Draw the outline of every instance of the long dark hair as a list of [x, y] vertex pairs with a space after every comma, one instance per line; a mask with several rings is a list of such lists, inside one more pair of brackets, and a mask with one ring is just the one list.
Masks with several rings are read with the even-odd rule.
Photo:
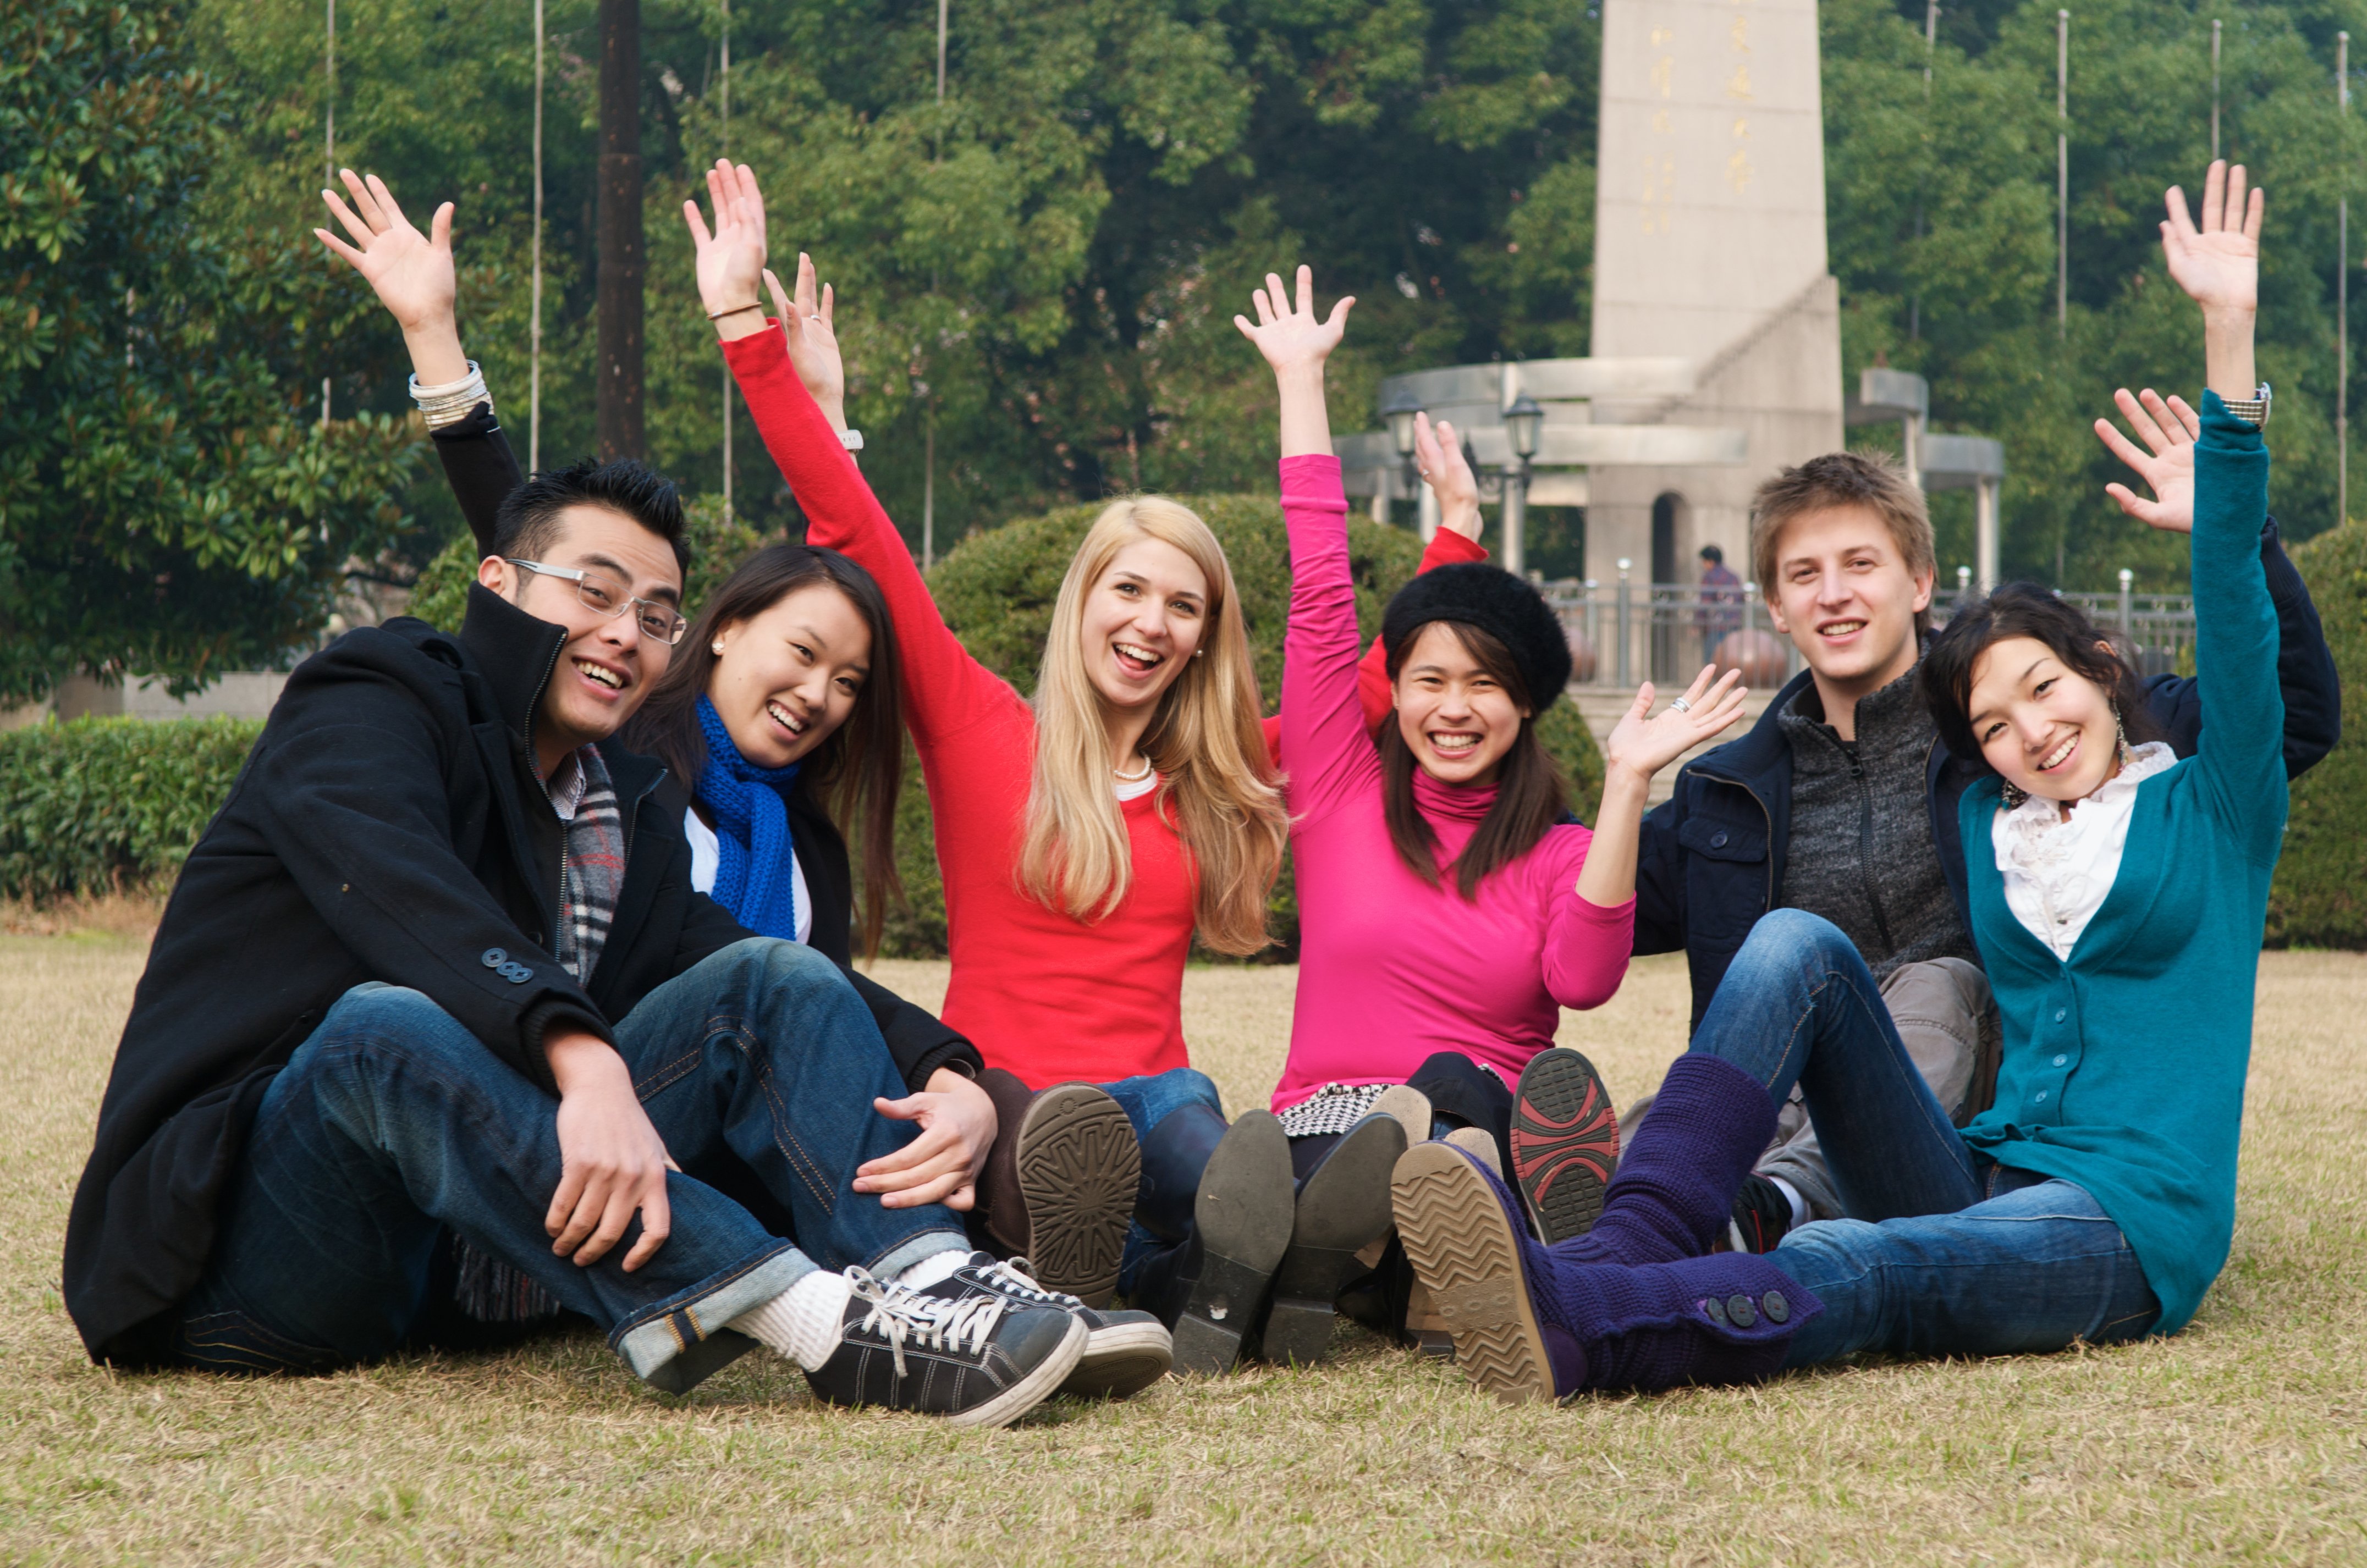
[[[1470, 902], [1486, 875], [1525, 854], [1569, 812], [1568, 784], [1558, 765], [1535, 737], [1535, 707], [1509, 649], [1496, 637], [1468, 623], [1444, 620], [1423, 624], [1447, 626], [1483, 670], [1521, 706], [1533, 709], [1498, 766], [1498, 796], [1453, 864], [1459, 896]], [[1394, 847], [1403, 863], [1432, 886], [1439, 884], [1436, 836], [1416, 803], [1412, 776], [1418, 763], [1393, 714], [1376, 738], [1381, 761], [1385, 818]], [[1393, 685], [1423, 626], [1416, 626], [1387, 649], [1386, 669]]]
[[1959, 607], [1928, 648], [1920, 670], [1919, 685], [1940, 736], [1954, 755], [1964, 761], [1988, 767], [1970, 719], [1969, 704], [1979, 657], [1993, 645], [2013, 637], [2030, 637], [2042, 643], [2065, 665], [2105, 692], [2131, 744], [2167, 738], [2146, 706], [2138, 679], [2128, 664], [2109, 647], [2110, 638], [2080, 609], [2039, 584], [2022, 581], [2003, 585], [1985, 598]]
[[859, 839], [864, 891], [860, 931], [866, 955], [877, 953], [888, 897], [902, 896], [895, 863], [894, 825], [903, 762], [900, 658], [888, 607], [877, 582], [863, 567], [833, 549], [780, 543], [759, 550], [734, 570], [698, 614], [669, 667], [624, 733], [626, 746], [655, 756], [694, 788], [708, 755], [697, 708], [717, 662], [711, 645], [719, 628], [753, 619], [800, 588], [824, 583], [842, 593], [868, 625], [872, 644], [868, 672], [844, 724], [805, 758], [798, 784], [815, 791], [842, 834]]

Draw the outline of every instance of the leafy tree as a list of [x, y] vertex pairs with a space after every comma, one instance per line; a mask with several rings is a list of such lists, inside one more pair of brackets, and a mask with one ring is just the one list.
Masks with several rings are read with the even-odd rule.
[[373, 416], [320, 425], [314, 393], [294, 373], [310, 333], [334, 330], [345, 309], [315, 273], [283, 266], [281, 248], [197, 221], [198, 196], [232, 108], [211, 81], [188, 68], [172, 6], [86, 0], [0, 0], [0, 699], [38, 696], [75, 668], [161, 674], [186, 690], [216, 671], [267, 665], [305, 643], [327, 616], [350, 558], [371, 559], [405, 528], [387, 486], [411, 461], [413, 439], [402, 423]]
[[[2070, 34], [2068, 319], [2059, 333], [2056, 314], [2056, 5], [2039, 0], [1946, 10], [1927, 98], [1920, 3], [1821, 0], [1830, 245], [1843, 296], [1845, 371], [1882, 361], [1931, 378], [1935, 427], [1974, 430], [2005, 441], [2004, 570], [2071, 587], [2103, 588], [2127, 565], [2146, 590], [2183, 590], [2185, 543], [2124, 518], [2101, 492], [2122, 472], [2088, 431], [2119, 384], [2191, 391], [2201, 384], [2201, 346], [2191, 308], [2164, 278], [2155, 229], [2169, 184], [2197, 191], [2210, 153], [2210, 14], [2200, 6], [2101, 0], [2077, 7]], [[2237, 11], [2225, 31], [2223, 148], [2269, 190], [2259, 353], [2263, 375], [2277, 388], [2275, 506], [2290, 537], [2302, 538], [2334, 523], [2335, 199], [2348, 162], [2330, 71], [2335, 31], [2354, 18], [2328, 0]], [[1972, 559], [1971, 498], [1961, 492], [1936, 498], [1944, 566]]]

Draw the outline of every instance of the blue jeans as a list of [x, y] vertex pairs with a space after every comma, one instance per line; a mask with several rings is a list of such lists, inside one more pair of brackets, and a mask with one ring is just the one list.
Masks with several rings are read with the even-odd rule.
[[688, 1389], [753, 1343], [723, 1326], [816, 1269], [859, 1264], [887, 1277], [937, 1251], [968, 1247], [958, 1220], [940, 1206], [890, 1210], [850, 1187], [857, 1166], [909, 1143], [917, 1126], [877, 1115], [871, 1100], [906, 1093], [866, 1007], [827, 958], [791, 942], [753, 938], [719, 952], [648, 995], [614, 1032], [643, 1108], [677, 1164], [692, 1169], [736, 1157], [789, 1218], [796, 1245], [771, 1234], [743, 1207], [691, 1176], [669, 1174], [670, 1236], [637, 1271], [620, 1267], [640, 1232], [639, 1216], [605, 1257], [586, 1268], [554, 1255], [543, 1219], [562, 1172], [554, 1098], [508, 1067], [421, 992], [371, 983], [348, 991], [272, 1082], [249, 1132], [203, 1280], [183, 1306], [177, 1349], [186, 1360], [236, 1370], [319, 1371], [388, 1353], [421, 1314], [435, 1247], [447, 1229], [532, 1279], [565, 1307], [594, 1320], [634, 1372], [671, 1393]]
[[1965, 1145], [1900, 1042], [1873, 976], [1851, 942], [1828, 920], [1795, 909], [1776, 909], [1761, 919], [1727, 972], [1692, 1044], [1756, 1076], [1779, 1104], [1797, 1082], [1848, 1217], [1796, 1227], [1769, 1258], [1823, 1301], [1827, 1310], [1795, 1337], [1787, 1364], [1806, 1366], [1863, 1349], [1918, 1355], [2018, 1353], [2140, 1337], [2158, 1316], [2158, 1305], [2121, 1230], [2081, 1187], [2000, 1165]]
[[[1096, 1086], [1116, 1100], [1127, 1114], [1138, 1140], [1148, 1138], [1152, 1129], [1173, 1111], [1189, 1103], [1205, 1103], [1222, 1116], [1221, 1095], [1211, 1079], [1198, 1070], [1187, 1067], [1153, 1075], [1138, 1076]], [[1130, 1292], [1139, 1264], [1149, 1253], [1166, 1245], [1151, 1235], [1138, 1220], [1130, 1221], [1118, 1274], [1121, 1292]]]

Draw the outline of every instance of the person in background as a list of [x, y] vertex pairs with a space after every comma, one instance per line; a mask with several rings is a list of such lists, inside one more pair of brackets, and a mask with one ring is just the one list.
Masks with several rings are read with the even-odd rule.
[[1725, 565], [1722, 548], [1715, 544], [1705, 544], [1698, 553], [1704, 568], [1700, 578], [1702, 607], [1697, 613], [1702, 637], [1702, 659], [1704, 663], [1716, 664], [1718, 649], [1727, 636], [1742, 627], [1743, 586], [1740, 580]]

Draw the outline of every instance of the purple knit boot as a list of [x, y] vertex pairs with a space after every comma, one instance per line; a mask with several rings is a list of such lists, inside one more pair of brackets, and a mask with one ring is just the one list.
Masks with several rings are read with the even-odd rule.
[[1405, 1252], [1455, 1338], [1457, 1362], [1471, 1379], [1508, 1402], [1566, 1397], [1584, 1389], [1660, 1390], [1688, 1382], [1730, 1383], [1762, 1380], [1782, 1367], [1793, 1332], [1824, 1310], [1817, 1297], [1759, 1255], [1723, 1254], [1641, 1266], [1572, 1263], [1528, 1237], [1519, 1200], [1487, 1166], [1451, 1145], [1433, 1141], [1407, 1151], [1393, 1177], [1393, 1200]]
[[1614, 1264], [1631, 1266], [1669, 1263], [1707, 1254], [1727, 1225], [1736, 1194], [1774, 1133], [1777, 1108], [1756, 1077], [1717, 1056], [1691, 1052], [1671, 1064], [1656, 1098], [1606, 1190], [1603, 1213], [1589, 1234], [1555, 1244], [1550, 1254], [1561, 1265]]

